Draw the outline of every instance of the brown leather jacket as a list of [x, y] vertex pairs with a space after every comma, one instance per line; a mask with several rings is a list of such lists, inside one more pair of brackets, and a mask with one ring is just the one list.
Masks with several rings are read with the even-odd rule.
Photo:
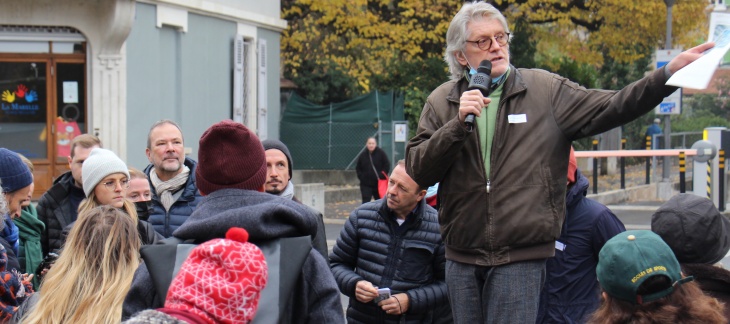
[[517, 69], [511, 65], [511, 72], [503, 86], [492, 147], [490, 176], [486, 175], [477, 130], [470, 133], [458, 119], [459, 98], [469, 85], [465, 79], [446, 82], [431, 93], [422, 112], [416, 136], [409, 141], [406, 151], [407, 171], [420, 186], [426, 187], [440, 181], [438, 196], [440, 201], [439, 221], [446, 248], [446, 258], [463, 263], [492, 266], [527, 260], [546, 258], [554, 255], [554, 241], [559, 237], [564, 217], [567, 167], [570, 144], [573, 140], [601, 133], [626, 123], [651, 110], [677, 88], [664, 85], [667, 78], [662, 68], [619, 91], [586, 89], [558, 75], [535, 69]]

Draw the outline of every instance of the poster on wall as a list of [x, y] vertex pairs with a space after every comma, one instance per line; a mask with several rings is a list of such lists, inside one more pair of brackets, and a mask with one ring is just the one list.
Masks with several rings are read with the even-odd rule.
[[65, 157], [70, 156], [70, 144], [73, 139], [77, 136], [81, 134], [81, 132], [76, 121], [74, 120], [66, 121], [60, 116], [56, 118], [55, 124], [56, 152], [58, 157]]
[[40, 109], [42, 108], [38, 99], [38, 93], [33, 89], [29, 89], [25, 83], [12, 83], [4, 86], [0, 86], [0, 121], [9, 122], [45, 122], [45, 109]]
[[63, 84], [63, 103], [78, 103], [78, 82], [72, 81], [64, 81]]

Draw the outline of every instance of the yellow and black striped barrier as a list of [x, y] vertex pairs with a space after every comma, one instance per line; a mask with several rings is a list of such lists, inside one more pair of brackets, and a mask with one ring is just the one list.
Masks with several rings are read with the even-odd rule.
[[725, 203], [724, 199], [725, 193], [725, 180], [724, 182], [725, 176], [725, 161], [724, 150], [720, 148], [719, 153], [719, 169], [718, 196], [719, 198], [718, 203], [718, 208], [720, 212], [725, 211]]
[[685, 151], [681, 151], [679, 154], [679, 173], [680, 171], [679, 179], [680, 183], [679, 184], [679, 189], [680, 193], [685, 193], [686, 191], [685, 174], [686, 166], [685, 168], [686, 160], [685, 162], [686, 156]]
[[[646, 160], [646, 175], [645, 184], [650, 184], [650, 172], [651, 157], [647, 157]], [[650, 136], [646, 136], [646, 150], [651, 150], [651, 141], [652, 137]]]
[[712, 159], [711, 159], [707, 162], [707, 166], [706, 171], [707, 169], [706, 181], [707, 185], [706, 190], [707, 198], [712, 199]]

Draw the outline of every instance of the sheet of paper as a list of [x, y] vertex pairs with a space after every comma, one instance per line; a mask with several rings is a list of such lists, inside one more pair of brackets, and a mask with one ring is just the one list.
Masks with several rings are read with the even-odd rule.
[[723, 57], [730, 47], [730, 29], [722, 31], [724, 32], [715, 40], [716, 46], [706, 52], [703, 56], [673, 74], [666, 83], [666, 85], [695, 89], [705, 89], [707, 88], [714, 73]]

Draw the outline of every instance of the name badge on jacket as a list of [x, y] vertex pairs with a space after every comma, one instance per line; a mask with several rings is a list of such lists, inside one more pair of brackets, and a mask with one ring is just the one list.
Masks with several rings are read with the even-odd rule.
[[526, 123], [527, 121], [526, 114], [511, 114], [513, 115], [508, 115], [508, 122], [511, 123]]

